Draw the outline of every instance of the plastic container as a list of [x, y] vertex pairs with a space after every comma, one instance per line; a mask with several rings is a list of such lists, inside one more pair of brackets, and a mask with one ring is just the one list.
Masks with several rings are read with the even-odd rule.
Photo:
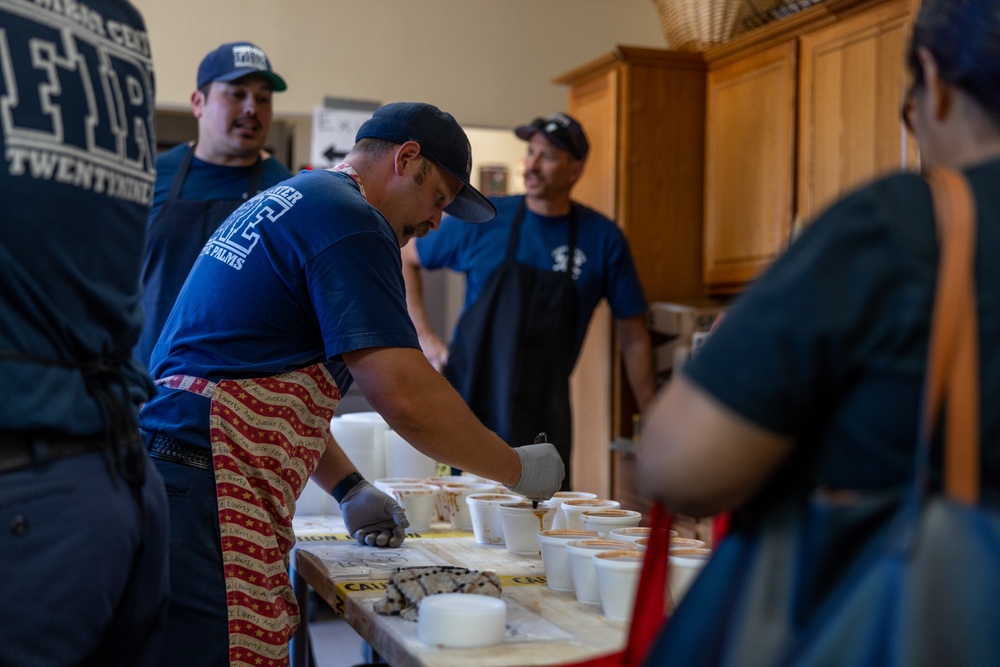
[[424, 597], [420, 602], [418, 620], [418, 637], [424, 644], [452, 648], [478, 648], [496, 645], [503, 641], [506, 622], [506, 603], [501, 599], [485, 595], [462, 593], [443, 593]]

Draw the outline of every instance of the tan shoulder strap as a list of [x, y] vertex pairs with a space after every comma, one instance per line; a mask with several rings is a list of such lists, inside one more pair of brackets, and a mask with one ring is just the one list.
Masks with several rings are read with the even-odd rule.
[[941, 254], [932, 322], [923, 429], [928, 442], [943, 408], [945, 422], [944, 443], [945, 493], [955, 500], [969, 504], [978, 503], [980, 486], [980, 399], [978, 338], [975, 281], [976, 210], [971, 190], [964, 176], [957, 171], [935, 168], [928, 176], [932, 192]]

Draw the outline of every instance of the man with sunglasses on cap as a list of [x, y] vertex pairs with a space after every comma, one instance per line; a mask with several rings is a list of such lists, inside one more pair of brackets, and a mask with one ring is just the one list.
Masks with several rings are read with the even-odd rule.
[[184, 491], [171, 497], [171, 611], [164, 665], [223, 665], [229, 659], [256, 665], [282, 661], [299, 616], [285, 568], [294, 539], [291, 523], [295, 501], [310, 476], [337, 499], [349, 532], [364, 545], [398, 547], [408, 524], [400, 505], [363, 479], [330, 435], [330, 422], [342, 394], [356, 381], [366, 399], [404, 439], [431, 458], [497, 481], [530, 498], [545, 499], [560, 488], [565, 467], [551, 443], [512, 449], [483, 425], [423, 355], [406, 306], [399, 248], [437, 228], [444, 212], [474, 223], [493, 219], [495, 207], [470, 185], [471, 146], [455, 118], [426, 103], [395, 103], [380, 108], [358, 131], [356, 144], [342, 163], [328, 170], [305, 171], [260, 194], [236, 210], [207, 242], [180, 294], [152, 356], [151, 369], [159, 390], [140, 412], [140, 426], [151, 455], [169, 487]]
[[[438, 233], [404, 247], [403, 260], [409, 310], [417, 329], [425, 355], [448, 378], [483, 422], [514, 447], [544, 432], [549, 442], [555, 443], [568, 469], [570, 462], [572, 416], [570, 410], [569, 379], [595, 306], [606, 297], [614, 316], [628, 378], [640, 409], [647, 407], [655, 392], [650, 340], [644, 321], [647, 305], [626, 240], [618, 227], [604, 216], [571, 200], [570, 192], [583, 170], [590, 145], [579, 122], [564, 113], [557, 113], [517, 128], [514, 134], [528, 142], [524, 176], [526, 195], [494, 198], [498, 218], [488, 225], [472, 226], [446, 216]], [[445, 268], [466, 274], [466, 304], [449, 349], [432, 329], [424, 309], [420, 270]]]
[[289, 170], [262, 148], [272, 123], [272, 94], [286, 90], [285, 80], [272, 70], [270, 61], [263, 50], [249, 42], [225, 43], [205, 56], [197, 71], [197, 87], [191, 95], [191, 106], [198, 125], [197, 141], [178, 145], [156, 159], [157, 177], [149, 219], [148, 238], [142, 273], [145, 321], [135, 352], [138, 359], [146, 364], [188, 272], [208, 238], [228, 215], [246, 200], [291, 176]]

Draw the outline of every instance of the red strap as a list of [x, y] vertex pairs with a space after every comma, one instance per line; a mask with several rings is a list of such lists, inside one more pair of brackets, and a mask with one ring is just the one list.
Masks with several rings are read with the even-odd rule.
[[652, 509], [651, 518], [651, 531], [638, 586], [627, 645], [622, 660], [622, 665], [638, 665], [645, 656], [667, 618], [667, 602], [669, 535], [672, 517], [657, 503]]

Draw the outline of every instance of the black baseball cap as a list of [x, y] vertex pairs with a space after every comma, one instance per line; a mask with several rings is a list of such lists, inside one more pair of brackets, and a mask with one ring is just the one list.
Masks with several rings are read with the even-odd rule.
[[585, 159], [589, 151], [589, 143], [580, 123], [565, 113], [555, 113], [546, 118], [537, 118], [528, 125], [519, 126], [515, 130], [516, 136], [527, 141], [536, 133], [541, 132], [545, 135], [546, 139], [558, 148], [567, 152], [577, 160]]
[[230, 82], [250, 74], [260, 74], [268, 80], [276, 93], [286, 90], [287, 86], [282, 77], [273, 72], [269, 59], [263, 50], [249, 42], [235, 42], [222, 45], [204, 57], [199, 67], [197, 77], [197, 89], [215, 81]]
[[399, 102], [385, 105], [377, 109], [369, 120], [362, 124], [356, 135], [356, 141], [366, 138], [378, 138], [398, 144], [414, 141], [420, 144], [422, 154], [460, 181], [464, 185], [453, 202], [444, 211], [464, 221], [476, 223], [488, 222], [496, 216], [496, 210], [492, 203], [470, 184], [472, 165], [472, 150], [467, 136], [454, 117], [432, 105], [423, 103]]

